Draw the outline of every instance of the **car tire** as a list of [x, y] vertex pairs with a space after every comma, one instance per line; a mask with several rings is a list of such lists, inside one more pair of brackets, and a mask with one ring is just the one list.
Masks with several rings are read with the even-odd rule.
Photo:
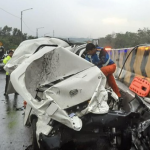
[[32, 150], [40, 150], [37, 142], [36, 132], [36, 128], [37, 118], [33, 118], [32, 123], [32, 137], [33, 135], [32, 144]]

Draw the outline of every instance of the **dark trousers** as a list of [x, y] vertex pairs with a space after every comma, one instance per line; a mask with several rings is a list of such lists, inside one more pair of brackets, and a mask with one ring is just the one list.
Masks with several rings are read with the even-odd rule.
[[5, 90], [5, 94], [7, 94], [7, 90], [10, 78], [10, 75], [6, 75], [6, 81]]

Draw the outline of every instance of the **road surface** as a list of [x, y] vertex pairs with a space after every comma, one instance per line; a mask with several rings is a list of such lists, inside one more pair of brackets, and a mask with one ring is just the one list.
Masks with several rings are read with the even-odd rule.
[[23, 125], [24, 112], [23, 105], [23, 100], [20, 95], [16, 96], [13, 94], [11, 94], [7, 97], [4, 96], [5, 80], [5, 72], [0, 71], [0, 150], [25, 150], [27, 146], [31, 145], [32, 138], [31, 133], [31, 128], [28, 128]]

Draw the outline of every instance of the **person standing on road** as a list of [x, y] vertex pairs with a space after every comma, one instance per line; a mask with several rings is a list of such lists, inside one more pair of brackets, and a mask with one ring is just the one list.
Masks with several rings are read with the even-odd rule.
[[[6, 66], [6, 64], [12, 57], [14, 52], [11, 50], [10, 50], [8, 54], [8, 56], [3, 59], [3, 62]], [[10, 78], [10, 76], [8, 72], [6, 72], [6, 79], [5, 92], [4, 94], [5, 96], [8, 95], [7, 92], [8, 85]]]
[[99, 68], [100, 68], [103, 73], [106, 77], [109, 85], [117, 95], [119, 98], [120, 99], [121, 97], [121, 93], [120, 95], [119, 89], [115, 81], [113, 74], [115, 72], [116, 68], [116, 64], [110, 59], [109, 55], [105, 49], [103, 48], [97, 47], [96, 49], [96, 46], [92, 43], [88, 43], [86, 46], [86, 50], [87, 54], [85, 58], [88, 61], [94, 64]]

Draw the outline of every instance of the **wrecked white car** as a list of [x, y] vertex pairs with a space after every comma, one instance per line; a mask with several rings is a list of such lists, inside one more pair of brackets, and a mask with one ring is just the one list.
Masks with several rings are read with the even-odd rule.
[[64, 46], [55, 43], [51, 44], [41, 45], [37, 42], [38, 46], [30, 48], [26, 48], [30, 45], [34, 45], [36, 40], [34, 41], [30, 41], [22, 44], [23, 51], [19, 54], [19, 50], [16, 51], [11, 61], [5, 67], [6, 70], [11, 72], [11, 81], [14, 88], [23, 98], [27, 103], [24, 124], [28, 126], [32, 124], [33, 134], [33, 150], [44, 149], [42, 150], [69, 149], [78, 149], [109, 150], [113, 148], [117, 150], [130, 150], [132, 146], [132, 130], [136, 128], [139, 124], [139, 120], [140, 114], [137, 110], [140, 105], [139, 98], [135, 99], [131, 102], [125, 104], [135, 108], [134, 111], [125, 112], [123, 109], [119, 110], [119, 103], [116, 94], [111, 90], [105, 88], [106, 84], [106, 79], [100, 69], [74, 53], [78, 53], [82, 57], [84, 50], [84, 46], [80, 49], [72, 47], [68, 45]]

